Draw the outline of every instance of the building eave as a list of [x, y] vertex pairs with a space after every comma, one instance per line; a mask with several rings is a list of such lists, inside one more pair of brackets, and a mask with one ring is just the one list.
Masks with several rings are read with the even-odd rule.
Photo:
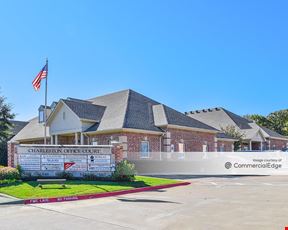
[[[21, 139], [13, 140], [13, 139], [7, 142], [10, 143], [19, 143], [23, 142], [36, 141], [40, 141], [44, 140], [44, 137], [37, 137], [33, 138]], [[48, 141], [50, 138], [50, 136], [47, 136]]]
[[222, 141], [231, 142], [235, 142], [238, 140], [236, 139], [221, 138], [217, 138], [216, 137], [217, 141]]
[[185, 126], [173, 125], [169, 124], [165, 127], [173, 129], [178, 129], [191, 131], [202, 132], [214, 134], [219, 133], [219, 131], [217, 130], [211, 130], [198, 128], [194, 127], [189, 127]]
[[288, 141], [288, 138], [282, 137], [284, 138], [278, 137], [268, 137], [265, 139], [274, 139], [279, 140]]
[[88, 135], [95, 134], [106, 134], [123, 132], [132, 133], [137, 133], [148, 134], [161, 135], [164, 133], [162, 132], [153, 131], [147, 130], [138, 129], [124, 128], [121, 128], [117, 129], [101, 130], [86, 132], [84, 133]]

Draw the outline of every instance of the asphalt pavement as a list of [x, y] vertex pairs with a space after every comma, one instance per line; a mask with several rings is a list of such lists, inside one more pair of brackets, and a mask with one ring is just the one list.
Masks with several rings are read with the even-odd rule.
[[90, 229], [186, 229], [214, 229], [251, 229], [284, 230], [288, 223], [288, 176], [269, 176], [264, 177], [203, 177], [181, 178], [190, 181], [191, 185], [160, 190], [100, 199], [70, 202], [30, 205], [0, 205], [0, 230], [24, 230], [79, 229], [83, 230]]

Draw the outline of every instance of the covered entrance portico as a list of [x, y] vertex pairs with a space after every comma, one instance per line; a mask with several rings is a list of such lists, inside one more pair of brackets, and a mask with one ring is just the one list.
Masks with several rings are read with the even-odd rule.
[[251, 137], [250, 139], [246, 139], [243, 141], [243, 145], [242, 149], [244, 150], [257, 151], [263, 151], [267, 149], [267, 143], [265, 138], [263, 134], [259, 131], [254, 134], [249, 137]]
[[89, 136], [82, 132], [74, 132], [76, 133], [71, 133], [57, 134], [51, 135], [51, 144], [60, 145], [89, 145], [90, 143]]

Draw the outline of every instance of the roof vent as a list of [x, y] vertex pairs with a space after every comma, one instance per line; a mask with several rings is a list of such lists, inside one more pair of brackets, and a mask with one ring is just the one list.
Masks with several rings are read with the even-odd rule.
[[220, 107], [216, 107], [215, 109], [216, 111], [220, 111], [222, 109]]
[[212, 112], [214, 110], [210, 108], [209, 107], [208, 112]]
[[205, 109], [201, 110], [205, 113], [208, 111]]
[[196, 113], [200, 113], [202, 111], [196, 110]]

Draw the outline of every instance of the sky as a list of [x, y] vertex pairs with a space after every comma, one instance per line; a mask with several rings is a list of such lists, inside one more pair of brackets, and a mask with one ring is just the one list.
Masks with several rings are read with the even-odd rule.
[[206, 0], [197, 1], [189, 0], [147, 0], [143, 1], [109, 0], [105, 1], [89, 0], [76, 1], [56, 0], [43, 1], [39, 0], [11, 1], [0, 0], [0, 94], [5, 96], [12, 106], [17, 120], [28, 120], [37, 115], [37, 109], [44, 101], [44, 83], [39, 92], [35, 92], [31, 83], [44, 64], [47, 56], [49, 60], [48, 95], [48, 104], [61, 98], [71, 97], [85, 99], [129, 88], [182, 112], [215, 107], [224, 107], [235, 113], [242, 115], [255, 113], [266, 115], [274, 111], [288, 108], [288, 13], [288, 1], [244, 0], [240, 1]]

